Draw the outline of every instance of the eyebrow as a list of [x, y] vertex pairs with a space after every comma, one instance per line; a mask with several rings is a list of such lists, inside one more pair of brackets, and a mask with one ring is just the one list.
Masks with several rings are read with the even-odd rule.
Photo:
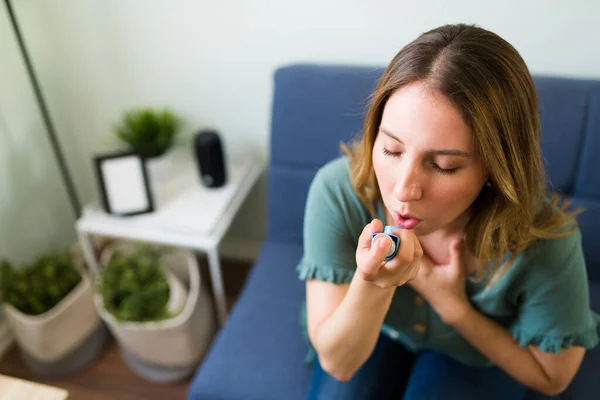
[[[455, 156], [470, 157], [471, 153], [466, 152], [459, 150], [453, 149], [441, 150], [431, 149], [427, 149], [427, 153], [438, 155], [448, 155]], [[385, 129], [380, 127], [379, 130], [386, 135], [404, 145], [404, 143], [398, 137], [394, 135], [390, 132]]]

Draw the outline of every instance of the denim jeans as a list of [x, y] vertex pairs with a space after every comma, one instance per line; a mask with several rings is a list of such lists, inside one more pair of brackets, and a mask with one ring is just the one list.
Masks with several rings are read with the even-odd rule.
[[350, 380], [346, 382], [339, 381], [324, 371], [316, 359], [308, 397], [309, 400], [362, 400], [375, 399], [432, 400], [436, 399], [449, 400], [464, 400], [495, 399], [523, 400], [527, 392], [526, 388], [497, 367], [477, 368], [464, 365], [438, 352], [428, 351], [414, 354], [382, 333], [371, 356]]

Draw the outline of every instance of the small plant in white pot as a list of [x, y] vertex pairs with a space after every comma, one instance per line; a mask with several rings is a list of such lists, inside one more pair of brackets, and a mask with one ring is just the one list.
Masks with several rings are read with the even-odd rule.
[[24, 360], [32, 373], [40, 377], [64, 377], [78, 373], [95, 361], [104, 349], [107, 339], [107, 331], [95, 309], [91, 282], [77, 256], [72, 249], [61, 251], [47, 252], [37, 257], [32, 263], [20, 266], [15, 268], [9, 261], [2, 261], [0, 268], [0, 288], [6, 320], [14, 336]]
[[98, 288], [95, 298], [97, 310], [117, 340], [122, 357], [130, 368], [139, 375], [154, 382], [173, 382], [186, 378], [194, 372], [208, 347], [214, 328], [214, 317], [207, 293], [200, 292], [200, 280], [194, 254], [181, 250], [167, 251], [147, 245], [121, 243], [106, 249], [101, 256], [102, 270], [99, 275]]

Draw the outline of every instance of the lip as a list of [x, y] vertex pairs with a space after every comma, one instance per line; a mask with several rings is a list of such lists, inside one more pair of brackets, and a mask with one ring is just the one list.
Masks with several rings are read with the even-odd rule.
[[422, 220], [419, 219], [411, 216], [407, 214], [394, 213], [394, 216], [393, 216], [395, 224], [401, 226], [405, 229], [414, 229]]

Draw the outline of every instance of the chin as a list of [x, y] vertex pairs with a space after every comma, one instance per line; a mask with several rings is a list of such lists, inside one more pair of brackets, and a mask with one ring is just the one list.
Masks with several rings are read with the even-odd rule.
[[410, 230], [418, 236], [426, 236], [433, 233], [438, 231], [444, 227], [439, 225], [440, 224], [435, 224], [431, 225], [425, 222], [418, 225], [414, 228], [415, 229]]
[[435, 231], [435, 230], [428, 229], [428, 227], [419, 225], [412, 229], [410, 230], [417, 236], [425, 236]]

